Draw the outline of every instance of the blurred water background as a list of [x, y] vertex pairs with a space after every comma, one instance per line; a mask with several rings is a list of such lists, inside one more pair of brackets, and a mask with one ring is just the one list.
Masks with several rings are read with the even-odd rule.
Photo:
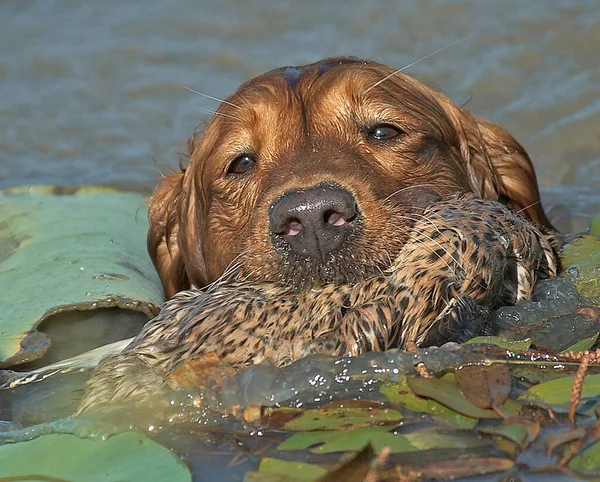
[[167, 0], [81, 2], [74, 0], [15, 0], [0, 2], [0, 188], [16, 185], [101, 183], [148, 192], [154, 186], [160, 172], [174, 167], [189, 133], [210, 116], [203, 111], [216, 109], [216, 103], [187, 91], [180, 83], [218, 98], [231, 94], [243, 80], [280, 65], [308, 63], [330, 55], [354, 55], [401, 67], [467, 35], [472, 37], [411, 67], [407, 72], [443, 90], [457, 103], [504, 126], [527, 148], [536, 166], [546, 208], [560, 230], [582, 230], [600, 210], [600, 8], [597, 0], [551, 0], [524, 2], [513, 0], [442, 0], [382, 1], [348, 0], [337, 2], [306, 1], [224, 0], [217, 1]]

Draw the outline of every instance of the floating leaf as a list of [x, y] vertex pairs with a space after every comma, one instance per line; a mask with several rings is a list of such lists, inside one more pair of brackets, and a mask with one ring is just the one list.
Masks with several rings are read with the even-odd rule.
[[399, 404], [414, 412], [427, 413], [435, 420], [448, 426], [461, 429], [471, 429], [478, 423], [478, 419], [466, 416], [448, 408], [434, 400], [417, 396], [410, 389], [406, 383], [405, 378], [398, 382], [392, 382], [384, 384], [379, 390], [390, 402]]
[[[525, 392], [519, 396], [519, 400], [542, 403], [550, 405], [560, 405], [570, 403], [571, 390], [575, 376], [566, 376], [542, 382], [530, 388]], [[583, 383], [581, 398], [595, 397], [600, 395], [600, 374], [594, 375], [587, 375]]]
[[170, 451], [144, 436], [131, 432], [127, 432], [102, 440], [82, 439], [70, 434], [55, 434], [42, 436], [29, 441], [0, 446], [0, 470], [2, 477], [8, 480], [59, 480], [85, 482], [101, 482], [142, 480], [146, 482], [159, 481], [191, 481], [191, 476], [186, 466]]
[[497, 457], [487, 457], [479, 458], [471, 457], [473, 458], [447, 461], [431, 462], [425, 467], [419, 469], [419, 479], [428, 479], [432, 478], [437, 479], [450, 480], [462, 477], [467, 477], [477, 475], [486, 474], [510, 470], [514, 465], [513, 460]]
[[567, 267], [570, 272], [574, 272], [573, 268], [576, 268], [575, 284], [580, 295], [589, 298], [596, 298], [600, 297], [600, 238], [593, 236], [579, 236], [570, 243], [566, 244], [563, 248], [561, 257], [563, 266]]
[[368, 429], [360, 429], [345, 431], [323, 431], [301, 432], [296, 433], [280, 444], [277, 448], [279, 450], [305, 450], [310, 448], [310, 451], [314, 453], [324, 453], [354, 451], [360, 450], [366, 445], [370, 443], [378, 453], [384, 446], [389, 446], [392, 453], [399, 453], [412, 452], [418, 450], [403, 435], [396, 435], [387, 431], [390, 428], [375, 427]]
[[326, 474], [326, 470], [320, 467], [310, 464], [300, 462], [288, 461], [266, 457], [261, 460], [258, 471], [247, 473], [243, 481], [247, 482], [311, 482]]
[[399, 435], [384, 430], [380, 428], [361, 429], [346, 431], [327, 431], [299, 432], [293, 435], [277, 447], [280, 450], [302, 450], [309, 449], [314, 453], [329, 453], [334, 452], [357, 451], [363, 448], [369, 442], [378, 453], [386, 445], [392, 453], [405, 453], [423, 450], [456, 448], [457, 449], [464, 449], [481, 446], [487, 441], [477, 439], [470, 434], [455, 434], [434, 429], [430, 429]]
[[508, 439], [516, 444], [521, 445], [526, 441], [528, 435], [526, 427], [520, 424], [512, 423], [513, 424], [500, 425], [480, 428], [478, 432], [494, 435], [499, 435]]
[[528, 350], [532, 343], [530, 337], [523, 340], [516, 341], [512, 341], [502, 337], [496, 336], [478, 336], [469, 340], [464, 344], [488, 344], [496, 346], [507, 349], [513, 351], [521, 351]]
[[337, 482], [341, 481], [348, 482], [363, 482], [370, 469], [370, 463], [374, 455], [374, 451], [370, 443], [361, 450], [361, 451], [357, 453], [349, 460], [344, 463], [340, 466], [332, 470], [318, 479], [318, 482]]
[[123, 193], [90, 187], [66, 190], [39, 188], [15, 189], [0, 193], [0, 211], [2, 215], [0, 226], [0, 308], [0, 367], [40, 358], [51, 345], [47, 336], [34, 330], [45, 319], [58, 312], [114, 307], [144, 312], [150, 317], [156, 313], [163, 299], [160, 283], [145, 248], [145, 239], [147, 228], [145, 201], [140, 194]]
[[346, 430], [356, 428], [362, 428], [377, 425], [385, 425], [398, 424], [402, 418], [400, 412], [373, 404], [362, 408], [341, 406], [338, 404], [330, 404], [319, 408], [307, 410], [300, 416], [293, 419], [284, 425], [285, 430], [296, 431], [321, 430]]
[[481, 409], [470, 402], [460, 390], [456, 384], [444, 380], [433, 378], [409, 378], [407, 381], [408, 385], [413, 391], [417, 395], [435, 400], [449, 408], [466, 416], [474, 418], [493, 419], [499, 418], [498, 414], [492, 410]]
[[556, 448], [564, 444], [580, 439], [585, 436], [586, 430], [583, 428], [577, 428], [555, 433], [549, 433], [547, 437], [547, 452], [549, 456]]
[[593, 474], [597, 475], [600, 471], [600, 441], [593, 444], [581, 453], [572, 458], [568, 465], [571, 469]]
[[511, 387], [511, 377], [507, 364], [495, 364], [487, 366], [462, 366], [454, 372], [458, 386], [467, 399], [476, 406], [483, 409], [487, 409], [501, 406], [509, 395]]
[[559, 353], [562, 354], [570, 352], [578, 353], [583, 351], [588, 350], [595, 344], [598, 339], [599, 333], [591, 337], [581, 340], [564, 350]]
[[420, 450], [445, 449], [460, 449], [462, 450], [470, 448], [478, 447], [487, 443], [485, 440], [477, 438], [470, 433], [452, 433], [433, 428], [402, 434], [412, 445]]

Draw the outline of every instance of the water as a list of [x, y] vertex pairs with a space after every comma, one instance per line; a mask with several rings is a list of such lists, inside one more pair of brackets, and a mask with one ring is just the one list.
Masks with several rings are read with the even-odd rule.
[[[331, 55], [354, 55], [401, 67], [468, 35], [472, 37], [411, 67], [407, 72], [443, 90], [457, 103], [504, 126], [526, 147], [536, 167], [546, 209], [556, 226], [563, 231], [582, 230], [600, 209], [600, 11], [597, 0], [550, 0], [535, 2], [476, 0], [365, 1], [347, 0], [343, 2], [223, 0], [216, 2], [185, 0], [147, 0], [143, 2], [52, 0], [19, 0], [0, 4], [0, 188], [16, 185], [103, 183], [143, 191], [151, 191], [160, 173], [173, 167], [189, 133], [210, 116], [203, 110], [214, 110], [218, 104], [187, 91], [181, 84], [219, 98], [232, 93], [241, 82], [264, 71], [286, 64], [303, 64]], [[56, 383], [65, 387], [54, 404], [49, 404], [43, 392], [30, 391], [16, 413], [26, 424], [49, 416], [34, 409], [41, 404], [61, 415], [73, 406], [73, 387], [58, 378]], [[306, 388], [313, 396], [321, 394], [310, 384], [316, 377], [304, 377]], [[282, 383], [280, 397], [290, 396]], [[265, 383], [271, 379], [257, 372]], [[219, 471], [227, 461], [218, 460]]]
[[0, 3], [0, 165], [0, 187], [23, 184], [50, 183], [66, 184], [105, 183], [146, 191], [153, 187], [160, 172], [173, 167], [187, 135], [209, 116], [202, 109], [216, 109], [216, 103], [188, 92], [180, 83], [217, 97], [229, 95], [243, 80], [279, 65], [308, 63], [326, 56], [342, 54], [371, 58], [399, 68], [468, 34], [474, 36], [409, 68], [408, 72], [438, 87], [472, 111], [500, 123], [526, 146], [536, 165], [546, 207], [561, 230], [581, 230], [600, 209], [600, 71], [597, 55], [600, 45], [600, 11], [596, 0], [550, 0], [543, 2], [453, 0], [391, 1], [304, 2], [153, 0], [143, 2], [52, 0], [22, 0]]

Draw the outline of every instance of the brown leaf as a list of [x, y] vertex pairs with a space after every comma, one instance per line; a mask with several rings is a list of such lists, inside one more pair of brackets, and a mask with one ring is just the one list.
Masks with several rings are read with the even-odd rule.
[[502, 405], [509, 395], [512, 381], [507, 364], [493, 364], [488, 366], [465, 366], [458, 368], [455, 372], [457, 382], [461, 391], [472, 404], [483, 409], [494, 409]]
[[374, 451], [370, 443], [369, 443], [351, 459], [343, 464], [317, 479], [317, 482], [337, 482], [341, 481], [354, 482], [362, 482], [365, 478], [370, 468], [369, 464], [374, 455]]
[[278, 430], [283, 428], [285, 424], [304, 413], [306, 410], [284, 407], [262, 407], [261, 422], [266, 427], [271, 430]]

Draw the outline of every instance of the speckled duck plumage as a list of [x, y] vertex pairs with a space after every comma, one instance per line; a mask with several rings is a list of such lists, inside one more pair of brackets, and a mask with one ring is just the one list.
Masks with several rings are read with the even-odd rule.
[[556, 275], [559, 266], [558, 247], [551, 236], [500, 203], [479, 198], [471, 194], [458, 194], [427, 208], [412, 229], [409, 240], [386, 272], [353, 285], [330, 285], [298, 292], [281, 285], [228, 279], [214, 284], [209, 289], [182, 291], [166, 303], [157, 317], [147, 323], [143, 330], [121, 354], [104, 359], [93, 373], [80, 406], [80, 413], [115, 401], [143, 399], [168, 386], [169, 376], [180, 363], [213, 354], [221, 361], [237, 367], [268, 361], [280, 367], [310, 354], [357, 355], [364, 352], [440, 344], [450, 340], [460, 341], [473, 334], [474, 326], [489, 310], [530, 298], [536, 280]]

